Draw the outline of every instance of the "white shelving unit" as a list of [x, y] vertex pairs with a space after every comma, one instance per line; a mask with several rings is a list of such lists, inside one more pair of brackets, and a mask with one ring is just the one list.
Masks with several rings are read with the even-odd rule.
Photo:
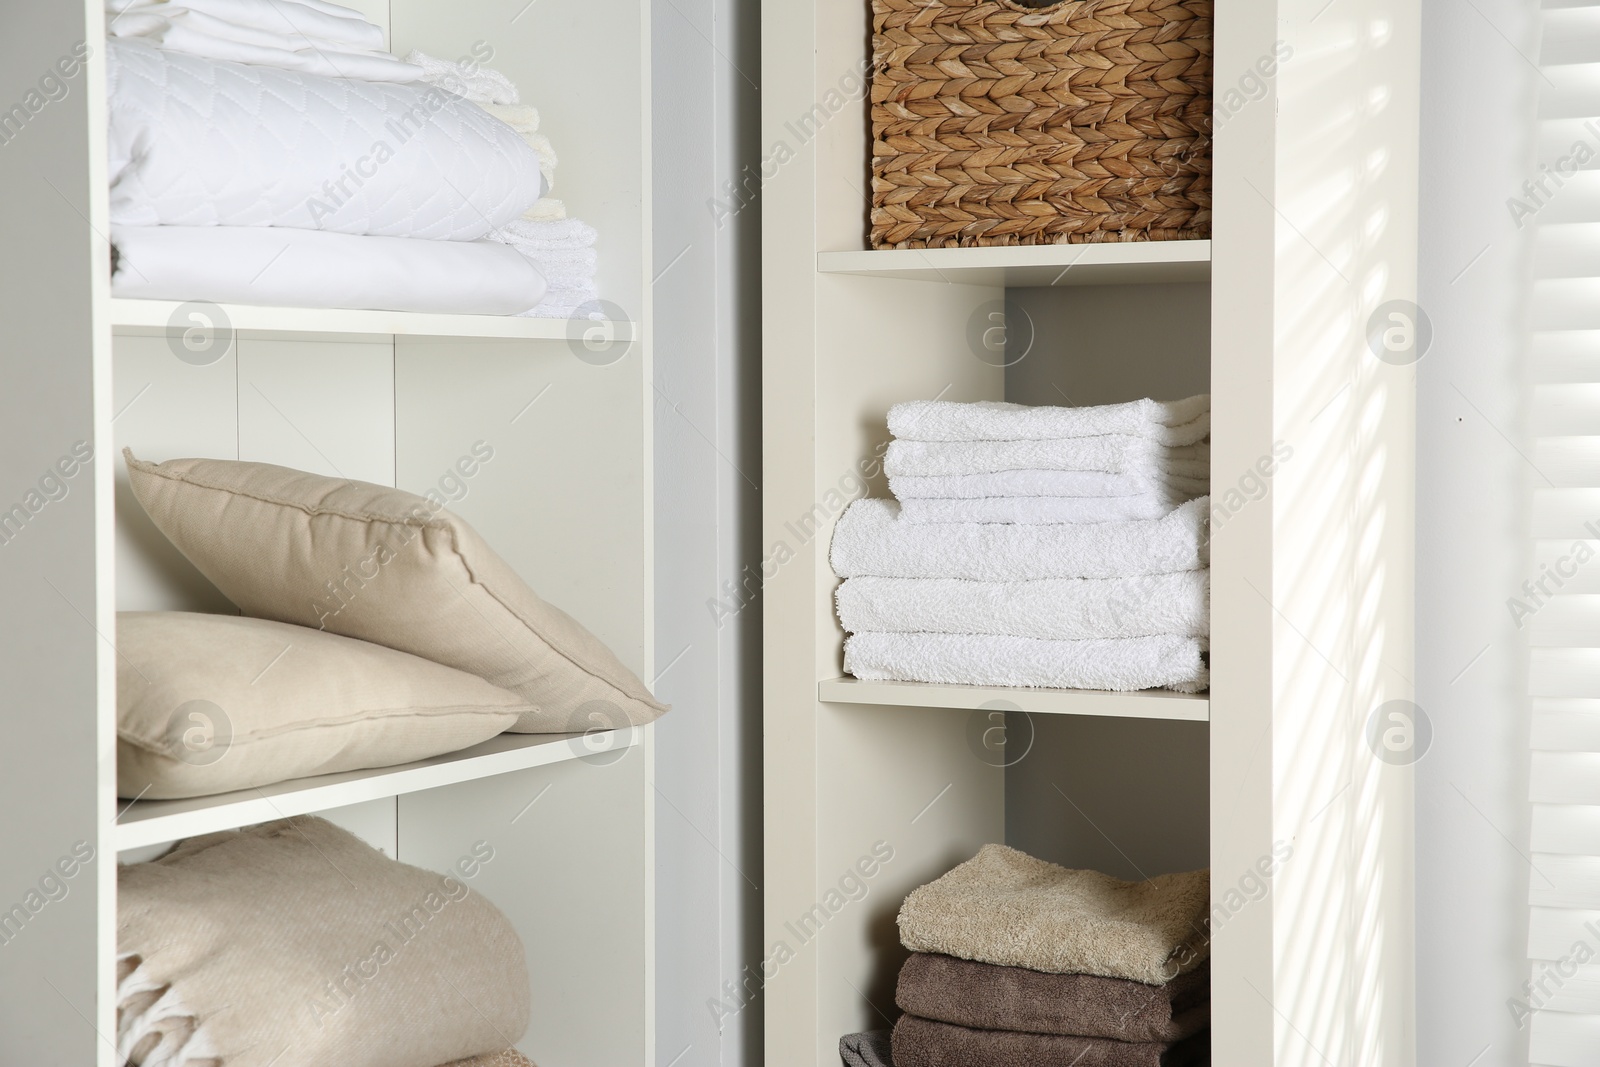
[[394, 767], [315, 776], [237, 792], [197, 798], [166, 800], [136, 800], [126, 803], [116, 819], [115, 841], [119, 851], [143, 848], [201, 834], [237, 828], [296, 815], [331, 811], [367, 802], [573, 760], [614, 760], [642, 741], [644, 727], [593, 734], [503, 734], [466, 749]]
[[198, 360], [178, 340], [190, 321], [181, 302], [111, 299], [106, 190], [104, 26], [99, 0], [22, 7], [8, 14], [0, 61], [33, 83], [82, 40], [93, 49], [88, 65], [19, 130], [0, 133], [0, 232], [5, 232], [5, 390], [0, 391], [0, 496], [20, 501], [77, 441], [92, 443], [95, 461], [0, 536], [0, 597], [12, 622], [0, 650], [10, 712], [0, 763], [5, 908], [26, 895], [80, 841], [97, 857], [48, 907], [0, 930], [4, 1062], [115, 1066], [116, 866], [180, 838], [298, 814], [323, 814], [408, 863], [443, 871], [480, 839], [496, 851], [472, 886], [509, 916], [528, 950], [534, 1019], [520, 1048], [538, 1063], [607, 1066], [655, 1062], [653, 730], [647, 727], [583, 735], [503, 735], [463, 751], [396, 767], [322, 776], [222, 796], [132, 803], [115, 795], [117, 610], [235, 610], [152, 527], [128, 489], [120, 447], [156, 461], [192, 455], [261, 461], [426, 492], [477, 442], [494, 453], [449, 501], [539, 593], [583, 622], [648, 683], [654, 676], [650, 307], [650, 5], [548, 0], [519, 9], [488, 0], [360, 0], [355, 4], [389, 31], [391, 49], [452, 57], [493, 49], [488, 64], [514, 79], [562, 154], [556, 195], [601, 233], [599, 290], [628, 320], [603, 322], [240, 306], [205, 307], [204, 323], [224, 326], [223, 343]]
[[209, 326], [225, 324], [222, 328], [240, 332], [277, 335], [290, 334], [327, 334], [377, 336], [446, 337], [463, 341], [472, 339], [581, 340], [586, 331], [600, 330], [603, 343], [623, 343], [636, 339], [633, 322], [588, 319], [580, 324], [561, 319], [418, 313], [361, 310], [288, 308], [245, 305], [207, 305], [208, 320], [189, 320], [183, 302], [130, 299], [110, 300], [111, 323], [120, 336], [166, 336], [181, 323]]
[[936, 709], [1013, 710], [1031, 714], [1076, 715], [1204, 721], [1209, 718], [1209, 701], [1204, 694], [1191, 695], [1159, 690], [1127, 693], [1077, 690], [1031, 689], [892, 681], [865, 681], [847, 676], [818, 682], [817, 697], [820, 702]]
[[817, 269], [821, 272], [1007, 288], [1207, 281], [1210, 276], [1211, 241], [1193, 240], [1156, 243], [1082, 244], [1078, 245], [877, 250], [818, 252]]
[[[893, 921], [905, 894], [997, 840], [1058, 861], [1136, 877], [1209, 865], [1212, 874], [1212, 1062], [1231, 1064], [1412, 1063], [1411, 769], [1378, 759], [1366, 736], [1377, 707], [1410, 697], [1413, 369], [1377, 358], [1366, 341], [1368, 319], [1387, 301], [1414, 299], [1419, 8], [1415, 0], [1235, 0], [1215, 8], [1214, 221], [1211, 241], [874, 251], [866, 244], [867, 104], [839, 107], [797, 146], [792, 131], [856, 71], [871, 71], [865, 0], [771, 0], [763, 5], [763, 140], [794, 153], [763, 184], [764, 388], [764, 545], [789, 549], [765, 584], [765, 944], [792, 950], [765, 988], [768, 1067], [833, 1067], [841, 1035], [889, 1026], [902, 952]], [[866, 682], [843, 676], [827, 545], [852, 479], [875, 473], [891, 404], [919, 397], [1085, 405], [1208, 391], [1212, 394], [1211, 692], [1195, 697]], [[885, 844], [894, 851], [863, 897], [832, 911], [820, 932], [796, 945], [792, 925], [823, 903], [858, 858]], [[1027, 313], [1028, 351], [977, 352], [968, 338], [1001, 302]], [[1000, 720], [1028, 728], [1026, 751], [997, 753], [974, 739]], [[1292, 454], [1263, 479], [1258, 464], [1286, 446]], [[867, 495], [888, 496], [882, 477], [868, 479]]]

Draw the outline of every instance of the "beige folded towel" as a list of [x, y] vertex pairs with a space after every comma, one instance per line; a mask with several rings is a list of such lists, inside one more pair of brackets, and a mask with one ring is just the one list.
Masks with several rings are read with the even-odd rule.
[[131, 1067], [432, 1067], [503, 1050], [523, 1036], [531, 1014], [531, 993], [523, 947], [506, 917], [459, 879], [398, 863], [323, 819], [306, 816], [186, 840], [156, 861], [118, 868], [118, 1052]]
[[487, 1055], [456, 1061], [442, 1067], [538, 1067], [513, 1047], [504, 1050]]
[[903, 944], [912, 951], [933, 952], [988, 963], [1054, 973], [1090, 974], [1158, 985], [1190, 970], [1208, 957], [1207, 916], [1209, 897], [1209, 871], [1160, 875], [1144, 882], [1124, 882], [1098, 872], [1066, 869], [999, 844], [988, 844], [972, 859], [907, 896], [897, 918]]

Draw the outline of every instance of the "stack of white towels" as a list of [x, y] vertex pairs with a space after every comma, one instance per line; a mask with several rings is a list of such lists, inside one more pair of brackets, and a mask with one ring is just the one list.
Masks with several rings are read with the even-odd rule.
[[1208, 685], [1209, 583], [1209, 396], [1076, 408], [926, 401], [898, 404], [888, 413], [892, 441], [883, 461], [895, 501], [868, 498], [851, 504], [836, 526], [831, 551], [833, 569], [844, 581], [836, 593], [839, 616], [846, 632], [845, 670], [861, 679], [1128, 691], [1162, 687], [1196, 693]]
[[455, 63], [414, 51], [403, 59], [383, 50], [384, 32], [353, 9], [321, 0], [107, 0], [110, 177], [114, 295], [227, 303], [565, 317], [595, 303], [595, 233], [549, 196], [557, 159], [534, 108], [521, 104], [515, 84], [474, 61]]

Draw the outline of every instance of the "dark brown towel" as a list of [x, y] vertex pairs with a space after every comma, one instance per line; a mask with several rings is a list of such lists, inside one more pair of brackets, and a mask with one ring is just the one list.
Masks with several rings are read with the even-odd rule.
[[1053, 974], [963, 960], [939, 954], [913, 953], [900, 971], [895, 1001], [901, 1009], [920, 1017], [968, 1027], [1114, 1039], [1133, 1042], [1174, 1042], [1198, 1033], [1209, 1025], [1209, 962], [1161, 986], [1082, 974]]
[[847, 1035], [840, 1040], [840, 1054], [844, 1067], [894, 1067], [891, 1056], [891, 1039], [889, 1030], [885, 1029]]
[[1136, 1042], [1011, 1031], [978, 1030], [907, 1015], [901, 1015], [892, 1033], [892, 1053], [895, 1067], [1192, 1067], [1209, 1062], [1209, 1035], [1208, 1031], [1175, 1045], [1161, 1042]]

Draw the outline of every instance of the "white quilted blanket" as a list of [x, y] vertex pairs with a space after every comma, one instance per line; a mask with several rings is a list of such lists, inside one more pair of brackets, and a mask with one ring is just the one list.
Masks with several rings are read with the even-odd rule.
[[474, 240], [517, 217], [544, 194], [538, 156], [513, 129], [464, 99], [430, 85], [357, 81], [216, 60], [160, 50], [140, 40], [107, 40], [111, 219], [119, 225], [282, 226], [362, 234], [454, 240]]

